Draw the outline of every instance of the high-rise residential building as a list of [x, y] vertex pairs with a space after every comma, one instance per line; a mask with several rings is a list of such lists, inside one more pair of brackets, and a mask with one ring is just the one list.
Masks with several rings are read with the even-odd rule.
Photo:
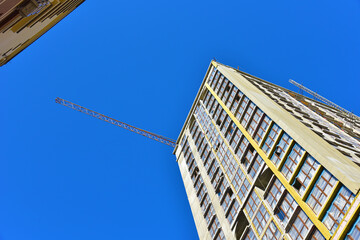
[[51, 28], [86, 0], [2, 0], [0, 3], [0, 66], [5, 64], [27, 47]]
[[360, 239], [360, 199], [359, 195], [360, 179], [360, 119], [356, 116], [347, 114], [335, 108], [222, 64], [212, 61], [177, 141], [178, 145], [174, 150], [183, 180], [198, 234], [200, 239], [238, 239], [245, 240], [262, 239], [316, 240], [329, 239]]

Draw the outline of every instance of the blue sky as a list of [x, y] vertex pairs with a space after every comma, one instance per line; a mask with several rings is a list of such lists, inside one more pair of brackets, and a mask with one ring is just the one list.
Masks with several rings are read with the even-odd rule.
[[54, 97], [60, 97], [144, 129], [176, 139], [180, 131], [209, 64], [212, 58], [292, 90], [297, 90], [287, 81], [292, 78], [359, 116], [360, 58], [360, 0], [336, 1], [332, 0], [242, 1], [108, 1], [104, 3], [88, 0], [33, 44], [0, 69], [1, 132], [0, 171], [0, 240], [155, 239], [198, 239], [179, 171], [171, 148], [96, 119], [55, 104]]

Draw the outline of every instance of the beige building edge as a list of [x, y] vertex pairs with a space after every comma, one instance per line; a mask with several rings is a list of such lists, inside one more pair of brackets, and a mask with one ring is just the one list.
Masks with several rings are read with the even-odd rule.
[[46, 32], [54, 26], [76, 8], [86, 0], [4, 0], [0, 2], [0, 66], [4, 65]]
[[359, 192], [360, 180], [360, 122], [356, 119], [351, 119], [339, 110], [225, 65], [212, 61], [209, 67], [177, 141], [177, 146], [174, 150], [183, 180], [200, 239], [307, 239], [360, 239], [360, 222], [359, 218], [360, 206]]

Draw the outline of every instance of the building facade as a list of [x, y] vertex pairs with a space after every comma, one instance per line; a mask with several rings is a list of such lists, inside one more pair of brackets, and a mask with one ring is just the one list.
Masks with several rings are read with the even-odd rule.
[[2, 0], [0, 3], [0, 66], [5, 64], [27, 47], [65, 17], [82, 3], [86, 0]]
[[217, 62], [212, 61], [177, 141], [177, 146], [174, 150], [183, 180], [198, 233], [200, 239], [238, 239], [245, 240], [262, 239], [316, 240], [331, 239], [360, 239], [360, 200], [359, 196], [360, 182], [360, 119], [355, 116], [349, 116], [334, 108]]

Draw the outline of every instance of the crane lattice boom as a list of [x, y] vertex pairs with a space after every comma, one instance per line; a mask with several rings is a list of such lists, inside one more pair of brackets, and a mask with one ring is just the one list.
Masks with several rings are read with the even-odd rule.
[[60, 98], [55, 98], [55, 102], [70, 108], [89, 115], [91, 116], [110, 123], [128, 130], [141, 135], [157, 141], [175, 148], [176, 144], [175, 140], [152, 133], [142, 129], [140, 129], [125, 123], [109, 117], [91, 110], [81, 106], [65, 100]]

